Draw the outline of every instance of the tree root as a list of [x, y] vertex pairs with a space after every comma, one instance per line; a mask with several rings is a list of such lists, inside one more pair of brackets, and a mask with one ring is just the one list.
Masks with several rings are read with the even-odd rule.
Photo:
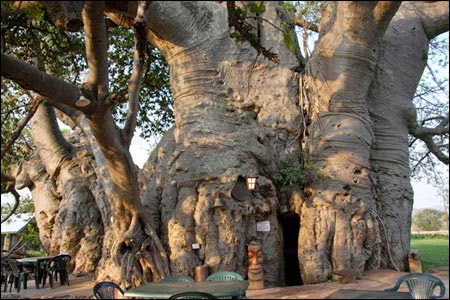
[[133, 215], [129, 228], [117, 246], [114, 255], [114, 260], [116, 264], [122, 266], [122, 272], [121, 276], [125, 286], [137, 286], [141, 284], [145, 281], [157, 281], [169, 275], [170, 274], [169, 265], [166, 252], [158, 236], [145, 216], [137, 213]]

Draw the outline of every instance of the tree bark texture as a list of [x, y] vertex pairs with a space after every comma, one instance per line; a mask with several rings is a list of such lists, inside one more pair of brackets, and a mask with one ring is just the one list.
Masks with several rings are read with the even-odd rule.
[[82, 148], [77, 149], [65, 141], [59, 130], [52, 107], [45, 103], [41, 104], [32, 120], [31, 127], [31, 133], [38, 149], [33, 160], [24, 163], [20, 168], [16, 185], [20, 188], [30, 187], [35, 208], [35, 215], [43, 247], [48, 255], [55, 255], [59, 253], [69, 253], [72, 257], [69, 268], [73, 272], [77, 274], [85, 274], [93, 272], [100, 257], [103, 232], [103, 226], [98, 208], [95, 201], [95, 197], [102, 198], [98, 190], [97, 177], [93, 167], [93, 160], [88, 151]]
[[[175, 112], [175, 123], [152, 153], [140, 173], [139, 181], [127, 147], [128, 140], [114, 123], [110, 111], [113, 104], [107, 92], [107, 64], [104, 53], [106, 37], [102, 35], [105, 25], [94, 18], [105, 8], [99, 3], [89, 2], [82, 14], [85, 30], [100, 44], [88, 43], [90, 72], [84, 91], [92, 103], [82, 110], [88, 119], [79, 124], [97, 144], [92, 148], [98, 164], [94, 170], [108, 170], [108, 180], [103, 180], [104, 190], [94, 184], [89, 159], [77, 164], [87, 153], [68, 148], [56, 133], [51, 139], [41, 140], [39, 155], [42, 163], [23, 169], [35, 184], [30, 186], [39, 203], [36, 210], [39, 227], [49, 228], [41, 233], [44, 243], [52, 252], [73, 248], [82, 236], [73, 226], [82, 226], [89, 234], [85, 254], [102, 233], [101, 225], [90, 225], [85, 220], [101, 219], [103, 226], [103, 248], [97, 270], [97, 280], [121, 278], [127, 287], [173, 274], [193, 275], [194, 267], [205, 263], [211, 272], [229, 270], [247, 274], [246, 245], [255, 240], [262, 245], [264, 261], [264, 286], [284, 285], [283, 229], [278, 216], [289, 209], [300, 216], [300, 232], [298, 240], [298, 260], [303, 283], [315, 283], [328, 280], [334, 271], [349, 269], [371, 270], [384, 267], [406, 271], [409, 246], [412, 202], [413, 196], [409, 178], [407, 134], [416, 117], [411, 101], [426, 62], [428, 42], [448, 25], [448, 5], [441, 9], [447, 17], [430, 14], [425, 4], [382, 1], [378, 2], [356, 1], [330, 2], [320, 24], [319, 40], [303, 74], [296, 73], [301, 63], [284, 47], [280, 18], [275, 11], [276, 2], [268, 2], [262, 17], [271, 21], [255, 23], [260, 44], [278, 55], [281, 63], [277, 65], [260, 56], [247, 42], [237, 43], [231, 39], [225, 4], [205, 1], [191, 2], [151, 1], [148, 12], [148, 39], [160, 49], [169, 65]], [[57, 101], [73, 106], [79, 96], [76, 88], [28, 69], [27, 65], [2, 54], [2, 75]], [[282, 159], [302, 148], [308, 150], [306, 159], [324, 172], [325, 177], [310, 183], [304, 191], [295, 186], [287, 196], [275, 184], [274, 177]], [[105, 7], [108, 17], [121, 26], [131, 27], [136, 13], [136, 2], [107, 2]], [[232, 192], [241, 176], [258, 176], [258, 188], [245, 199], [236, 198]], [[54, 85], [57, 96], [25, 79], [33, 75]], [[269, 221], [271, 231], [257, 231], [257, 223]], [[202, 244], [199, 252], [192, 249], [192, 243]], [[218, 197], [224, 206], [213, 206]], [[79, 174], [89, 174], [89, 179], [80, 179]], [[84, 214], [80, 213], [80, 207], [90, 209]], [[87, 259], [97, 260], [97, 252]], [[40, 189], [48, 198], [37, 195]], [[52, 226], [57, 226], [53, 234], [49, 231]]]
[[[309, 133], [307, 140], [308, 161], [312, 161], [324, 171], [326, 177], [321, 181], [312, 183], [308, 188], [309, 194], [301, 209], [298, 255], [303, 282], [322, 282], [331, 276], [333, 271], [354, 268], [364, 270], [367, 264], [374, 266], [372, 260], [379, 257], [380, 240], [377, 221], [374, 215], [376, 208], [371, 192], [370, 171], [370, 151], [373, 140], [373, 131], [365, 97], [375, 74], [376, 54], [379, 50], [378, 40], [383, 33], [398, 6], [393, 3], [355, 2], [330, 3], [327, 10], [328, 18], [322, 18], [318, 43], [306, 67], [305, 86], [311, 124], [308, 129]], [[361, 18], [368, 15], [376, 15], [376, 18]]]
[[[284, 63], [278, 66], [260, 57], [247, 43], [237, 44], [230, 39], [225, 8], [206, 2], [199, 4], [176, 2], [170, 5], [159, 3], [151, 10], [160, 16], [172, 12], [177, 12], [177, 25], [187, 31], [174, 35], [175, 31], [155, 32], [154, 42], [162, 51], [171, 69], [171, 85], [173, 90], [175, 109], [175, 126], [153, 154], [144, 169], [152, 169], [143, 202], [154, 217], [155, 226], [161, 229], [162, 240], [169, 250], [172, 274], [192, 274], [195, 266], [204, 263], [210, 267], [210, 272], [229, 269], [246, 275], [246, 245], [255, 239], [263, 245], [265, 265], [265, 279], [270, 287], [283, 281], [282, 230], [277, 218], [280, 204], [272, 178], [277, 168], [276, 164], [287, 152], [298, 149], [299, 127], [301, 123], [297, 99], [298, 85], [298, 76], [293, 70], [297, 65], [295, 57], [281, 47], [280, 35], [265, 26], [262, 35], [263, 46], [276, 48]], [[230, 195], [239, 175], [248, 176], [257, 175], [259, 188], [248, 201], [239, 201]], [[261, 221], [270, 221], [270, 232], [258, 232], [255, 225]], [[224, 204], [224, 208], [213, 208], [217, 193]], [[266, 16], [276, 19], [274, 7], [269, 5]], [[194, 242], [202, 245], [198, 254], [191, 247]]]
[[[375, 78], [370, 88], [368, 96], [368, 106], [375, 136], [372, 146], [370, 159], [373, 184], [372, 188], [377, 208], [377, 218], [381, 223], [380, 231], [382, 239], [380, 267], [401, 270], [409, 270], [407, 255], [410, 245], [410, 232], [413, 203], [413, 192], [410, 180], [408, 138], [408, 133], [417, 121], [415, 108], [412, 101], [421, 76], [427, 63], [428, 53], [428, 47], [430, 40], [448, 29], [448, 3], [440, 2], [426, 5], [421, 2], [404, 2], [390, 24], [381, 42], [382, 48], [378, 56], [378, 63]], [[403, 228], [403, 230], [393, 230], [396, 228]]]

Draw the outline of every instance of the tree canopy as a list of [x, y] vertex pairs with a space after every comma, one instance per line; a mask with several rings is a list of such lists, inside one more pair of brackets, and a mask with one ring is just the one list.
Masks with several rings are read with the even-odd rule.
[[[87, 69], [83, 35], [78, 32], [68, 32], [56, 27], [42, 5], [34, 6], [28, 6], [23, 11], [9, 1], [2, 1], [2, 53], [13, 55], [25, 61], [35, 64], [37, 60], [50, 73], [78, 85], [82, 85]], [[142, 138], [157, 137], [167, 130], [173, 123], [172, 100], [168, 82], [168, 68], [161, 54], [156, 48], [149, 46], [146, 53], [149, 58], [146, 65], [141, 94], [143, 101], [140, 101], [137, 123]], [[21, 87], [10, 80], [2, 77], [2, 173], [8, 174], [8, 166], [13, 163], [17, 164], [24, 158], [29, 158], [29, 148], [27, 122], [37, 108], [33, 101]], [[118, 95], [118, 99], [126, 99], [127, 91], [126, 85], [131, 72], [133, 41], [133, 34], [132, 30], [110, 24], [108, 58], [109, 56], [111, 87], [113, 93]], [[123, 100], [114, 107], [115, 117], [119, 124], [124, 124], [127, 112], [127, 102]], [[69, 121], [61, 116], [60, 122]]]
[[[26, 61], [33, 62], [38, 56], [49, 72], [80, 85], [87, 70], [83, 46], [83, 36], [76, 32], [68, 32], [57, 28], [42, 6], [28, 6], [22, 11], [11, 5], [12, 1], [2, 1], [2, 52], [12, 54]], [[430, 45], [429, 62], [417, 90], [414, 100], [418, 114], [418, 124], [430, 129], [410, 135], [412, 177], [425, 178], [437, 186], [446, 182], [445, 170], [438, 166], [448, 163], [448, 32], [431, 41]], [[173, 123], [172, 98], [169, 88], [168, 68], [160, 52], [150, 45], [147, 51], [148, 57], [145, 76], [141, 91], [143, 100], [139, 102], [139, 111], [137, 123], [141, 137], [145, 138], [161, 136]], [[36, 106], [19, 86], [13, 82], [3, 78], [2, 83], [2, 173], [8, 173], [8, 166], [28, 157], [26, 153], [29, 147], [26, 123]], [[120, 95], [119, 99], [124, 99], [127, 92], [125, 87], [131, 71], [133, 36], [132, 30], [111, 24], [109, 35], [110, 43], [109, 57], [111, 74], [111, 87], [114, 93]], [[309, 1], [300, 1], [296, 5], [286, 4], [284, 8], [286, 17], [299, 33], [299, 40], [302, 44], [301, 52], [307, 58], [313, 50], [310, 46], [315, 38], [321, 10], [325, 8], [327, 2]], [[127, 108], [127, 103], [122, 100], [115, 108], [117, 122], [124, 124]], [[239, 42], [245, 42], [245, 37], [234, 38]], [[246, 11], [242, 10], [239, 16], [245, 18]]]

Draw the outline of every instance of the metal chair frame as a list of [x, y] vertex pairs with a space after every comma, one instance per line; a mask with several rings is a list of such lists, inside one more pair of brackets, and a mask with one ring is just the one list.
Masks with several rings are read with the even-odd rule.
[[[397, 281], [396, 284], [393, 288], [386, 289], [385, 291], [396, 291], [400, 288], [401, 284], [405, 282], [409, 289], [409, 291], [414, 298], [415, 299], [434, 299], [443, 297], [445, 294], [445, 286], [441, 279], [433, 275], [424, 273], [412, 273], [401, 276]], [[438, 295], [434, 295], [434, 290], [438, 287], [440, 288], [440, 292]]]

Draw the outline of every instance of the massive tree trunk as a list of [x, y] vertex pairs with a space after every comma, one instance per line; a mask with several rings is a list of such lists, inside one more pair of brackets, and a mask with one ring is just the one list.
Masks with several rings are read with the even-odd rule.
[[[299, 256], [302, 278], [305, 282], [319, 282], [328, 279], [333, 271], [354, 268], [363, 270], [367, 267], [374, 268], [373, 260], [379, 258], [380, 241], [375, 202], [371, 192], [371, 181], [370, 152], [374, 136], [366, 100], [367, 94], [375, 73], [377, 53], [379, 52], [379, 40], [399, 5], [393, 2], [343, 2], [338, 4], [333, 2], [328, 6], [326, 18], [322, 18], [318, 43], [306, 67], [305, 81], [307, 86], [308, 110], [311, 120], [307, 145], [308, 155], [307, 159], [323, 169], [325, 177], [322, 181], [313, 183], [308, 188], [308, 197], [302, 207], [300, 219], [301, 223], [299, 238]], [[376, 15], [377, 18], [360, 19], [368, 15]]]
[[[246, 275], [246, 245], [255, 239], [263, 245], [266, 283], [270, 286], [282, 283], [284, 279], [283, 245], [281, 226], [278, 220], [280, 201], [272, 179], [277, 167], [276, 163], [287, 153], [298, 149], [301, 119], [298, 103], [298, 76], [293, 70], [299, 65], [294, 56], [283, 48], [282, 37], [272, 28], [266, 26], [261, 28], [261, 44], [279, 54], [283, 63], [277, 65], [256, 54], [248, 44], [237, 45], [230, 37], [225, 8], [209, 2], [188, 3], [182, 2], [152, 4], [152, 13], [166, 16], [173, 27], [151, 25], [154, 30], [153, 41], [162, 51], [171, 69], [170, 75], [175, 107], [175, 128], [169, 132], [164, 142], [154, 153], [145, 167], [154, 170], [150, 176], [143, 202], [152, 212], [157, 228], [161, 228], [161, 235], [170, 255], [171, 273], [192, 275], [193, 268], [203, 262], [210, 267], [210, 272], [221, 270], [231, 270]], [[245, 199], [236, 199], [231, 193], [237, 184], [239, 176], [258, 176], [258, 190]], [[264, 16], [277, 22], [275, 6], [269, 5]], [[257, 231], [256, 224], [261, 221], [269, 221], [270, 232]], [[224, 207], [213, 207], [216, 197], [220, 197]], [[191, 247], [194, 242], [202, 245], [198, 254]]]
[[44, 250], [49, 255], [55, 255], [59, 253], [67, 253], [71, 255], [70, 270], [76, 274], [84, 274], [93, 272], [101, 255], [101, 249], [97, 246], [102, 243], [103, 231], [100, 214], [95, 201], [94, 195], [100, 198], [100, 194], [95, 194], [97, 177], [94, 171], [92, 157], [86, 149], [74, 147], [63, 138], [57, 124], [53, 107], [46, 103], [42, 103], [33, 118], [31, 124], [31, 132], [36, 149], [35, 158], [23, 164], [18, 172], [16, 184], [18, 188], [30, 187], [34, 203], [36, 220]]
[[[254, 22], [259, 44], [277, 54], [280, 65], [263, 58], [246, 42], [236, 43], [231, 39], [224, 2], [86, 2], [82, 12], [90, 72], [82, 89], [39, 73], [26, 64], [2, 54], [2, 75], [49, 98], [54, 105], [59, 105], [87, 135], [97, 163], [96, 169], [106, 198], [95, 198], [104, 229], [101, 259], [97, 267], [97, 280], [114, 279], [125, 286], [137, 285], [147, 280], [158, 280], [170, 273], [192, 275], [194, 266], [206, 263], [211, 271], [230, 270], [246, 275], [246, 244], [257, 240], [263, 246], [265, 287], [284, 285], [283, 231], [293, 230], [282, 226], [280, 218], [284, 212], [299, 216], [298, 259], [303, 284], [328, 280], [335, 270], [357, 268], [362, 271], [385, 267], [407, 270], [406, 258], [409, 246], [412, 200], [409, 182], [407, 132], [415, 124], [415, 116], [410, 102], [423, 69], [429, 40], [448, 27], [448, 5], [438, 11], [446, 13], [446, 22], [425, 10], [426, 4], [409, 9], [417, 3], [404, 3], [398, 12], [399, 2], [331, 2], [322, 19], [318, 44], [303, 74], [297, 73], [301, 64], [283, 43], [282, 24], [273, 2], [266, 3], [266, 11], [260, 16], [271, 22]], [[154, 150], [138, 178], [128, 149], [134, 127], [131, 121], [121, 131], [114, 122], [111, 111], [116, 99], [108, 93], [107, 34], [103, 12], [115, 23], [130, 28], [135, 22], [136, 11], [143, 20], [148, 18], [148, 39], [162, 51], [169, 65], [174, 102], [175, 124]], [[42, 218], [41, 226], [52, 225], [51, 217], [85, 208], [88, 203], [69, 200], [79, 174], [64, 150], [53, 156], [44, 155], [46, 147], [63, 141], [48, 141], [40, 147], [43, 166], [32, 174], [52, 197], [47, 219]], [[326, 176], [310, 183], [304, 192], [297, 186], [288, 195], [277, 186], [274, 179], [282, 158], [307, 148], [307, 161], [322, 169]], [[48, 183], [55, 177], [60, 191], [66, 192], [67, 202], [77, 203], [77, 208], [63, 205], [62, 210]], [[247, 192], [242, 179], [248, 176], [258, 176], [257, 191]], [[77, 107], [80, 92], [90, 103], [86, 108]], [[55, 232], [55, 236], [77, 236], [77, 231]], [[73, 244], [54, 243], [60, 252]], [[44, 231], [45, 245], [56, 242]], [[270, 230], [258, 230], [261, 221], [270, 225]], [[194, 242], [202, 246], [197, 253], [192, 249]], [[138, 75], [131, 81], [138, 86]], [[139, 62], [134, 74], [140, 74]], [[219, 198], [223, 205], [214, 205]]]
[[[307, 66], [307, 76], [312, 124], [310, 130], [309, 159], [323, 166], [329, 179], [311, 186], [308, 190], [311, 195], [302, 210], [299, 243], [299, 258], [303, 280], [307, 282], [317, 282], [325, 280], [333, 270], [352, 268], [363, 270], [386, 267], [404, 271], [408, 270], [407, 255], [409, 248], [412, 205], [413, 196], [409, 177], [407, 140], [409, 126], [415, 123], [415, 116], [411, 100], [423, 70], [429, 40], [442, 30], [433, 30], [433, 35], [427, 38], [419, 19], [420, 13], [416, 4], [404, 4], [391, 23], [381, 42], [380, 37], [393, 14], [386, 10], [389, 3], [362, 3], [338, 4], [336, 9], [331, 5], [328, 10], [329, 14], [323, 21], [318, 44]], [[367, 9], [372, 10], [379, 18], [360, 20], [349, 11], [363, 11]], [[358, 10], [351, 9], [353, 5], [360, 6]], [[387, 12], [385, 19], [381, 18], [383, 11]], [[392, 4], [394, 13], [398, 4]], [[404, 49], [417, 49], [405, 53]], [[406, 15], [410, 21], [405, 21]]]
[[380, 267], [401, 270], [409, 270], [407, 255], [410, 245], [410, 233], [413, 204], [413, 192], [410, 181], [408, 135], [416, 125], [416, 111], [412, 101], [418, 84], [427, 63], [429, 42], [436, 36], [448, 30], [448, 2], [427, 3], [405, 1], [402, 5], [390, 24], [382, 40], [382, 48], [378, 56], [377, 72], [368, 94], [368, 105], [372, 121], [375, 138], [372, 146], [370, 161], [374, 195], [377, 207], [377, 219], [382, 222], [380, 229], [382, 238], [380, 262]]
[[[408, 159], [408, 129], [416, 122], [412, 99], [424, 67], [429, 39], [444, 31], [445, 22], [428, 21], [431, 35], [427, 37], [419, 17], [425, 16], [423, 7], [410, 3], [402, 5], [392, 22], [388, 23], [400, 3], [347, 2], [329, 6], [327, 17], [323, 19], [318, 43], [312, 56], [307, 65], [306, 84], [311, 120], [308, 159], [323, 167], [328, 178], [307, 188], [309, 196], [301, 211], [301, 226], [299, 238], [299, 259], [303, 282], [319, 282], [327, 279], [334, 270], [356, 268], [362, 271], [382, 267], [394, 268], [400, 271], [408, 271], [407, 258], [409, 247], [413, 195], [409, 176]], [[374, 15], [378, 18], [359, 19], [361, 15]], [[430, 16], [438, 20], [442, 13]], [[382, 40], [380, 39], [389, 23], [388, 29]]]

